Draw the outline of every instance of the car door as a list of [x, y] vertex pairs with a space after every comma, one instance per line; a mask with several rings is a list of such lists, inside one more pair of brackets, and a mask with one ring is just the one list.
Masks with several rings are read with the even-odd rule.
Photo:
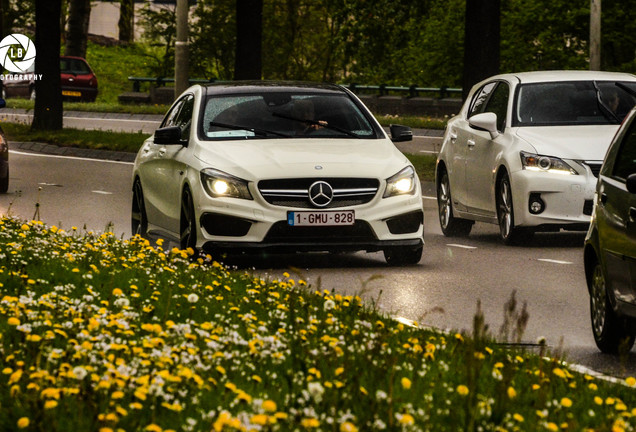
[[495, 81], [487, 84], [484, 88], [483, 102], [472, 112], [471, 116], [484, 112], [494, 112], [497, 116], [497, 128], [501, 135], [493, 139], [488, 131], [472, 127], [467, 141], [465, 161], [465, 189], [466, 193], [465, 204], [470, 212], [490, 217], [495, 215], [494, 192], [494, 173], [496, 160], [501, 151], [503, 139], [501, 134], [505, 129], [506, 118], [510, 91], [509, 85], [503, 81]]
[[627, 191], [626, 180], [629, 175], [636, 173], [636, 122], [633, 122], [621, 141], [610, 173], [600, 176], [598, 189], [599, 197], [597, 212], [597, 219], [600, 247], [606, 267], [608, 288], [613, 292], [617, 300], [636, 304], [636, 195]]
[[178, 233], [179, 229], [180, 207], [180, 196], [181, 178], [184, 172], [183, 158], [182, 154], [186, 148], [189, 135], [194, 99], [193, 95], [187, 95], [174, 104], [166, 116], [160, 127], [162, 128], [176, 126], [180, 127], [185, 141], [180, 144], [156, 144], [152, 142], [146, 145], [143, 151], [143, 162], [140, 166], [140, 171], [146, 204], [146, 210], [149, 222], [172, 233]]
[[474, 129], [470, 127], [468, 120], [471, 116], [483, 112], [486, 103], [496, 83], [488, 83], [476, 91], [473, 95], [468, 108], [465, 118], [461, 118], [449, 125], [450, 150], [448, 153], [447, 163], [450, 168], [448, 172], [454, 207], [461, 211], [466, 211], [467, 194], [466, 171], [467, 165], [468, 149], [474, 141]]

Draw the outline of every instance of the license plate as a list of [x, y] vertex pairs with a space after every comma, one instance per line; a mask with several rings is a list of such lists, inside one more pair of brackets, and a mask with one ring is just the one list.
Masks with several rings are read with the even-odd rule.
[[65, 96], [81, 97], [81, 92], [75, 91], [62, 91], [62, 95]]
[[352, 209], [345, 211], [304, 211], [288, 212], [287, 218], [289, 226], [333, 226], [354, 225], [355, 221], [355, 213]]

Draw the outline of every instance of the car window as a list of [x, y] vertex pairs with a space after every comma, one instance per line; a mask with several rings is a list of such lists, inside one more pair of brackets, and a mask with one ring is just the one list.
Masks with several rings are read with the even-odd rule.
[[509, 86], [504, 82], [500, 82], [492, 93], [486, 104], [485, 112], [494, 112], [497, 116], [497, 128], [500, 132], [504, 130], [506, 118], [509, 96]]
[[60, 68], [62, 73], [72, 74], [77, 75], [83, 75], [90, 74], [91, 70], [85, 62], [79, 59], [61, 58], [60, 61]]
[[487, 103], [491, 95], [497, 84], [497, 82], [492, 82], [483, 86], [480, 90], [476, 92], [471, 103], [468, 115], [468, 117], [481, 113], [486, 112], [485, 109]]
[[[607, 81], [574, 81], [566, 82], [531, 83], [518, 86], [513, 109], [513, 126], [593, 125], [604, 124], [619, 124], [634, 105], [636, 100], [624, 87], [635, 88], [636, 83]], [[614, 105], [616, 98], [618, 102]]]
[[634, 122], [624, 138], [615, 160], [613, 174], [614, 177], [624, 180], [631, 174], [636, 173], [636, 122]]
[[180, 127], [182, 131], [182, 137], [186, 137], [189, 135], [194, 105], [194, 95], [189, 95], [184, 98], [184, 101], [174, 121], [174, 125]]
[[184, 102], [184, 98], [175, 103], [166, 115], [160, 126], [161, 128], [175, 126], [176, 124], [176, 119], [179, 112]]
[[314, 138], [341, 138], [345, 137], [362, 138], [377, 138], [378, 136], [370, 121], [356, 104], [346, 94], [304, 93], [293, 94], [289, 93], [265, 92], [261, 94], [226, 94], [212, 96], [208, 98], [202, 111], [201, 128], [202, 139], [291, 138], [295, 137]]

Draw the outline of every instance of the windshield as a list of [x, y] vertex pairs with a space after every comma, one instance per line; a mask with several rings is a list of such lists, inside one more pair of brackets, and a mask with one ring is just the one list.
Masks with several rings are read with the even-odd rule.
[[306, 93], [298, 94], [268, 92], [260, 94], [240, 94], [213, 96], [208, 99], [202, 112], [202, 139], [217, 140], [261, 138], [341, 138], [345, 137], [370, 139], [378, 137], [371, 123], [350, 98], [343, 94]]
[[636, 91], [636, 83], [632, 82], [597, 81], [577, 81], [573, 82], [557, 82], [525, 84], [518, 86], [513, 114], [513, 126], [593, 125], [608, 124], [620, 124], [629, 111], [636, 103], [636, 98], [624, 89], [627, 88]]

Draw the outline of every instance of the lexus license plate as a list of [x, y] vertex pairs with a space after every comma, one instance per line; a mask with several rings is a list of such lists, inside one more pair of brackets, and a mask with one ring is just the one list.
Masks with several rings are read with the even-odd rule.
[[355, 213], [352, 209], [345, 211], [302, 211], [288, 212], [287, 217], [288, 225], [293, 226], [339, 226], [354, 225], [355, 221]]

